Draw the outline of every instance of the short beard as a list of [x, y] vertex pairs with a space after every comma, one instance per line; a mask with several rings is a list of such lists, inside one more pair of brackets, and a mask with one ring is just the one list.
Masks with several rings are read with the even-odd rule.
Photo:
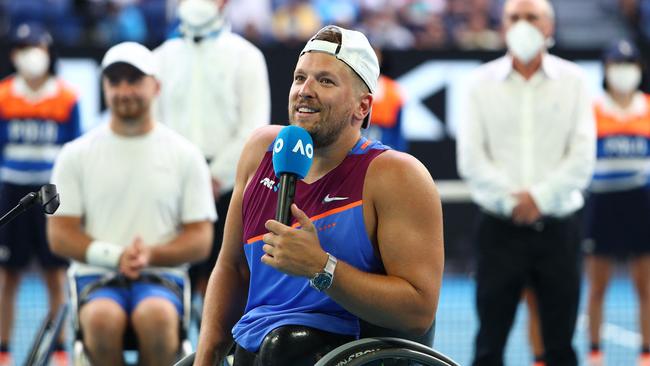
[[315, 149], [320, 149], [328, 147], [334, 143], [338, 139], [342, 132], [342, 129], [340, 128], [343, 124], [342, 122], [338, 122], [335, 126], [329, 126], [325, 129], [320, 129], [318, 128], [314, 130], [307, 130], [312, 138]]
[[122, 121], [127, 124], [136, 124], [143, 119], [147, 111], [147, 107], [142, 99], [135, 99], [130, 101], [135, 105], [125, 111], [124, 108], [115, 107], [124, 102], [117, 100], [113, 100], [113, 106], [112, 110], [115, 115]]
[[132, 125], [130, 126], [136, 125], [142, 121], [142, 118], [138, 117], [125, 117], [117, 115], [119, 117], [121, 122], [127, 125]]
[[[309, 127], [304, 127], [310, 135], [312, 139], [314, 148], [319, 149], [325, 148], [330, 146], [339, 138], [347, 124], [349, 124], [351, 119], [352, 113], [351, 111], [344, 111], [338, 116], [329, 116], [327, 123], [321, 120], [316, 124], [312, 125]], [[290, 124], [297, 125], [297, 124], [290, 113]]]

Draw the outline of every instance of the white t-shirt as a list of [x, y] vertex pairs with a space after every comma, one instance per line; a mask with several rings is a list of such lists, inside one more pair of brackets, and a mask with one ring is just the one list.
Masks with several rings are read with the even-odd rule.
[[[85, 135], [65, 145], [55, 163], [52, 179], [60, 195], [61, 204], [55, 215], [81, 217], [86, 233], [94, 239], [125, 246], [129, 246], [138, 235], [146, 245], [159, 245], [168, 242], [178, 234], [182, 224], [207, 220], [214, 221], [216, 217], [208, 168], [202, 154], [188, 141], [164, 125], [156, 124], [153, 130], [142, 136], [128, 137], [117, 135], [106, 125], [99, 126]], [[74, 262], [78, 273], [99, 272], [100, 268]]]

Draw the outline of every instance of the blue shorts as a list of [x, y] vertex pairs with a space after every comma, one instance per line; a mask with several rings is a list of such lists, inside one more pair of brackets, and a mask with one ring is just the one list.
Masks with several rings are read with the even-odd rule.
[[[80, 299], [83, 303], [87, 303], [97, 299], [111, 299], [120, 305], [127, 314], [131, 314], [138, 304], [146, 298], [155, 297], [166, 299], [174, 305], [181, 319], [183, 315], [183, 304], [182, 295], [163, 285], [149, 282], [133, 281], [127, 284], [121, 285], [100, 287], [90, 292], [84, 299]], [[76, 277], [77, 289], [77, 295], [79, 296], [85, 287], [102, 278], [102, 275], [87, 275]], [[163, 277], [175, 283], [182, 292], [184, 284], [182, 278], [172, 275], [164, 274]]]
[[[18, 270], [27, 267], [32, 259], [36, 259], [42, 268], [49, 269], [65, 268], [68, 264], [67, 260], [56, 255], [50, 251], [46, 237], [46, 219], [42, 208], [38, 203], [34, 205], [0, 229], [0, 267]], [[31, 192], [40, 190], [40, 186], [25, 186], [6, 183], [1, 183], [0, 188], [0, 215], [4, 215], [17, 205], [22, 197]]]

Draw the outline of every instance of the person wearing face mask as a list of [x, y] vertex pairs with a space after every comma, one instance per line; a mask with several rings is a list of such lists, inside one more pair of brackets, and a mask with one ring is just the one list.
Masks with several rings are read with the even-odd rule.
[[615, 259], [629, 259], [631, 274], [639, 300], [639, 332], [641, 336], [641, 346], [638, 366], [650, 366], [650, 226], [647, 221], [650, 216], [650, 196], [648, 170], [650, 163], [650, 97], [639, 90], [642, 73], [640, 53], [636, 46], [626, 40], [619, 40], [605, 50], [603, 57], [605, 72], [605, 94], [594, 104], [598, 135], [596, 168], [590, 187], [585, 211], [586, 227], [586, 237], [583, 248], [587, 255], [587, 272], [590, 284], [588, 303], [590, 352], [588, 358], [590, 366], [603, 365], [604, 355], [600, 346], [600, 328], [603, 318], [603, 304], [607, 285], [611, 276]]
[[[52, 40], [49, 34], [39, 23], [25, 23], [17, 26], [11, 33], [11, 61], [17, 72], [0, 82], [0, 212], [5, 213], [15, 206], [22, 197], [48, 183], [55, 157], [63, 144], [76, 138], [80, 133], [79, 104], [75, 92], [54, 75], [54, 62], [51, 50]], [[15, 299], [22, 273], [35, 257], [43, 270], [43, 277], [48, 293], [49, 313], [52, 317], [61, 305], [65, 303], [64, 292], [66, 261], [50, 252], [46, 238], [44, 214], [40, 208], [33, 207], [0, 230], [0, 365], [11, 365], [10, 337], [13, 324]], [[64, 351], [64, 335], [57, 340], [54, 356], [55, 365], [67, 365], [67, 357]]]
[[247, 136], [255, 129], [270, 122], [270, 90], [266, 62], [260, 50], [242, 37], [232, 32], [225, 18], [226, 0], [182, 0], [178, 5], [179, 26], [172, 36], [154, 51], [160, 68], [158, 78], [163, 86], [157, 100], [155, 110], [158, 119], [191, 141], [200, 149], [210, 166], [215, 202], [219, 218], [215, 224], [213, 249], [209, 259], [192, 267], [190, 273], [194, 289], [200, 294], [204, 294], [208, 279], [220, 249], [225, 218], [234, 185], [236, 162], [242, 150]]
[[583, 205], [582, 191], [588, 186], [595, 162], [595, 126], [587, 81], [581, 69], [575, 64], [547, 53], [554, 31], [554, 11], [548, 0], [505, 0], [502, 22], [507, 48], [507, 54], [478, 68], [470, 77], [466, 100], [467, 112], [460, 124], [457, 139], [458, 172], [468, 184], [474, 201], [481, 210], [476, 236], [477, 251], [476, 304], [480, 325], [475, 341], [474, 365], [502, 365], [504, 349], [524, 287], [536, 294], [544, 353], [542, 361], [549, 366], [577, 365], [577, 358], [572, 343], [579, 301], [580, 286], [579, 223], [576, 213]]

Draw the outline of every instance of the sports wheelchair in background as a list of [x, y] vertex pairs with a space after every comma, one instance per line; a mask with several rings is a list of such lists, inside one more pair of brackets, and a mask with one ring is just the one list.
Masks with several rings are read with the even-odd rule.
[[[78, 277], [71, 268], [67, 271], [70, 295], [71, 311], [71, 317], [74, 335], [72, 355], [73, 361], [73, 366], [92, 366], [87, 356], [83, 342], [83, 336], [79, 321], [79, 308], [94, 289], [107, 286], [122, 286], [126, 280], [124, 276], [113, 273], [105, 274], [97, 280], [87, 285], [79, 293], [77, 286]], [[178, 358], [184, 357], [192, 353], [192, 347], [189, 336], [191, 309], [191, 291], [189, 278], [185, 272], [178, 270], [165, 271], [161, 270], [148, 270], [142, 273], [141, 280], [166, 287], [176, 293], [181, 298], [183, 306], [183, 313], [181, 317], [179, 326], [180, 348], [178, 352]], [[124, 340], [124, 352], [138, 352], [137, 339], [132, 328], [128, 326]], [[167, 274], [182, 278], [183, 284], [182, 288], [173, 281], [162, 276]]]

